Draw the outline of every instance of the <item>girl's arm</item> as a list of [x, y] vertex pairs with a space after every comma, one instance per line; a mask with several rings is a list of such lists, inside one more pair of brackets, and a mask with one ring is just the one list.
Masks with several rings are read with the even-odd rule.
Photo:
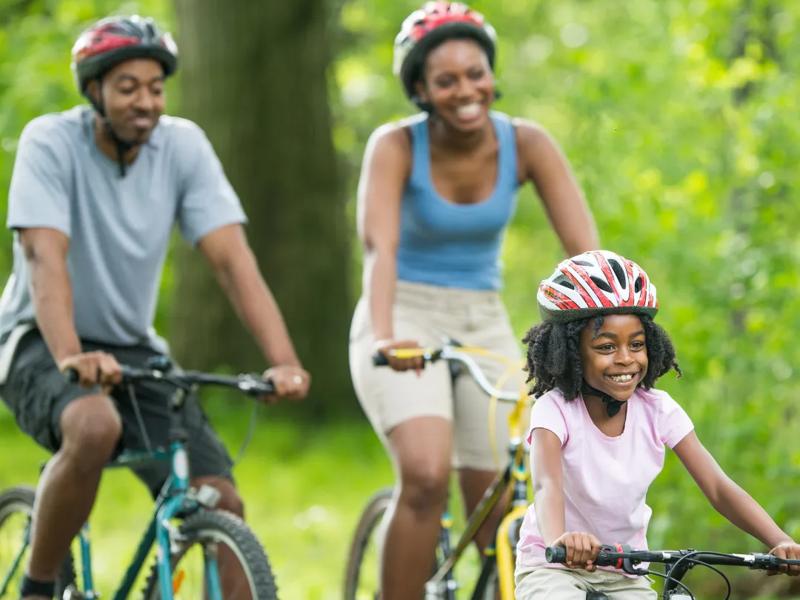
[[534, 428], [532, 436], [531, 465], [535, 465], [532, 475], [536, 520], [542, 537], [546, 546], [562, 545], [566, 550], [566, 565], [575, 568], [583, 568], [592, 571], [596, 568], [593, 563], [600, 549], [601, 543], [593, 534], [584, 532], [565, 532], [565, 523], [561, 442], [556, 434], [544, 428]]
[[[800, 558], [800, 545], [796, 544], [789, 535], [782, 531], [765, 510], [746, 492], [727, 476], [713, 457], [699, 440], [695, 432], [691, 432], [673, 448], [675, 452], [714, 508], [739, 528], [753, 536], [772, 549], [772, 553], [779, 557], [796, 559]], [[792, 574], [800, 574], [800, 569], [792, 568]]]
[[[411, 151], [410, 142], [404, 128], [388, 124], [376, 130], [368, 142], [363, 161], [358, 188], [357, 216], [358, 232], [364, 247], [364, 270], [363, 285], [368, 299], [374, 342], [376, 350], [384, 351], [394, 348], [419, 346], [415, 340], [394, 340], [392, 311], [396, 281], [396, 255], [399, 236], [402, 194], [411, 169]], [[397, 370], [422, 367], [421, 359], [399, 359], [388, 356], [390, 365]]]
[[593, 218], [579, 187], [573, 175], [567, 160], [553, 138], [540, 126], [524, 121], [515, 121], [520, 179], [521, 182], [532, 181], [541, 199], [555, 232], [568, 256], [599, 248], [599, 239]]

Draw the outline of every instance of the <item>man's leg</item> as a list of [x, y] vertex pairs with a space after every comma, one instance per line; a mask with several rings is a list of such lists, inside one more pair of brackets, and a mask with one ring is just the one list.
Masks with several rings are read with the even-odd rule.
[[26, 574], [32, 579], [39, 581], [53, 581], [74, 537], [88, 517], [95, 498], [102, 470], [112, 455], [120, 438], [121, 422], [112, 402], [107, 396], [96, 394], [73, 399], [64, 409], [59, 420], [62, 438], [61, 447], [49, 461], [40, 478], [34, 507], [31, 552]]

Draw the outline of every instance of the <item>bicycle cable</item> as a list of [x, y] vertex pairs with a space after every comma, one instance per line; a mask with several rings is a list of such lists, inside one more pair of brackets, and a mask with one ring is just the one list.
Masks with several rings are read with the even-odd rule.
[[690, 597], [693, 600], [695, 599], [695, 595], [688, 586], [681, 581], [671, 576], [661, 572], [650, 569], [648, 569], [646, 574], [659, 577], [665, 580], [665, 583], [671, 581], [684, 590]]
[[237, 465], [242, 459], [246, 451], [254, 436], [256, 427], [258, 404], [254, 401], [253, 403], [247, 432], [233, 461], [232, 467]]

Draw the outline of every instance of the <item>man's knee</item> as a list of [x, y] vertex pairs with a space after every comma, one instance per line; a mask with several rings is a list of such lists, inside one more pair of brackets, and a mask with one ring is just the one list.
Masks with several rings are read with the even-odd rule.
[[218, 476], [204, 476], [191, 479], [191, 485], [197, 488], [203, 485], [210, 485], [219, 491], [220, 497], [218, 502], [215, 508], [233, 513], [244, 519], [244, 503], [233, 482], [226, 478]]
[[62, 438], [61, 452], [64, 457], [74, 459], [89, 468], [105, 465], [112, 456], [120, 439], [122, 428], [120, 417], [109, 397], [101, 395], [91, 395], [74, 400], [64, 410], [60, 419]]

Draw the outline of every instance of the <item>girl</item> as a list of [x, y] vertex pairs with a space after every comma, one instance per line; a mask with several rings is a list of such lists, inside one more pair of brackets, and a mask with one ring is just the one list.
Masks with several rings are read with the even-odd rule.
[[[686, 413], [667, 393], [653, 388], [656, 379], [673, 368], [680, 375], [672, 343], [664, 330], [652, 321], [658, 307], [655, 287], [637, 264], [611, 252], [594, 250], [559, 263], [554, 273], [540, 284], [537, 299], [544, 322], [531, 329], [526, 337], [529, 380], [535, 380], [533, 394], [538, 398], [531, 412], [531, 460], [535, 501], [524, 518], [518, 550], [516, 575], [518, 599], [583, 600], [587, 591], [605, 592], [621, 600], [656, 599], [648, 578], [631, 577], [611, 568], [597, 570], [593, 563], [602, 543], [619, 543], [646, 549], [646, 530], [652, 512], [645, 502], [647, 489], [662, 468], [665, 445], [673, 449], [714, 508], [741, 529], [761, 540], [779, 558], [800, 558], [800, 548], [745, 491], [727, 476], [700, 442]], [[545, 563], [545, 546], [563, 545], [567, 556], [566, 566]], [[800, 568], [792, 567], [789, 574], [798, 575]]]

